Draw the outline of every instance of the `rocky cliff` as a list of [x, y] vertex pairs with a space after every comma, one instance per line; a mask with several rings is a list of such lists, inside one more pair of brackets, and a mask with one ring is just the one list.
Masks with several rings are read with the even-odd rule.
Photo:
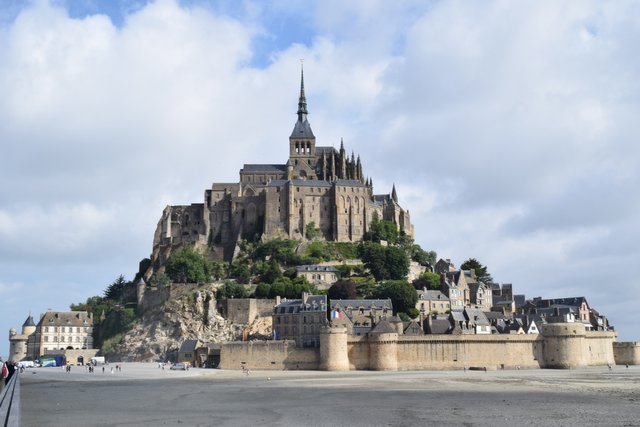
[[183, 292], [174, 295], [164, 303], [144, 311], [139, 319], [135, 321], [130, 330], [123, 335], [119, 343], [109, 349], [104, 349], [105, 356], [110, 360], [133, 361], [154, 361], [175, 360], [181, 344], [186, 340], [198, 340], [199, 346], [216, 343], [240, 340], [245, 330], [252, 334], [261, 334], [268, 335], [272, 332], [270, 319], [258, 318], [250, 325], [230, 322], [217, 311], [214, 287], [201, 286], [196, 289], [186, 287]]

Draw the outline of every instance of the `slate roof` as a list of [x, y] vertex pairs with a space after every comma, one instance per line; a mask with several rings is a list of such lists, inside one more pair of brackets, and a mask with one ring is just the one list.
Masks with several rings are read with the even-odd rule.
[[179, 351], [179, 352], [183, 353], [188, 352], [194, 352], [196, 348], [197, 342], [197, 340], [185, 340], [181, 345]]
[[369, 332], [372, 334], [394, 333], [398, 333], [395, 327], [391, 325], [391, 323], [385, 319], [383, 319]]
[[361, 187], [365, 187], [365, 184], [358, 180], [344, 179], [337, 179], [335, 182], [336, 185], [345, 186]]
[[419, 299], [420, 300], [436, 300], [449, 301], [449, 297], [448, 297], [439, 290], [419, 290], [417, 291]]
[[293, 314], [305, 311], [326, 311], [326, 295], [309, 295], [305, 303], [302, 299], [283, 299], [274, 309], [274, 314]]
[[316, 146], [316, 153], [318, 156], [322, 156], [323, 153], [326, 153], [328, 157], [331, 153], [332, 152], [334, 152], [334, 154], [337, 154], [337, 150], [334, 147], [330, 146]]
[[280, 187], [288, 183], [295, 186], [308, 187], [327, 187], [327, 188], [332, 186], [332, 184], [326, 181], [322, 180], [305, 180], [296, 179], [292, 180], [271, 180], [266, 186], [276, 186]]
[[463, 311], [457, 310], [452, 310], [450, 313], [451, 318], [455, 321], [458, 322], [462, 322], [466, 321], [465, 315], [464, 315]]
[[495, 312], [492, 311], [488, 312], [484, 312], [486, 318], [490, 321], [496, 321], [500, 319], [504, 319], [507, 317], [501, 312]]
[[547, 307], [552, 306], [569, 306], [578, 307], [584, 302], [586, 302], [586, 298], [582, 296], [580, 297], [559, 298], [553, 299], [534, 299], [533, 301], [537, 308]]
[[295, 267], [297, 272], [336, 272], [338, 271], [335, 267], [331, 266], [313, 265], [300, 265], [302, 266], [297, 266]]
[[393, 308], [392, 303], [390, 299], [364, 299], [360, 300], [356, 299], [340, 299], [338, 300], [331, 300], [330, 306], [332, 310], [337, 306], [344, 309], [351, 307], [355, 309], [362, 307], [366, 309], [372, 309], [370, 308], [381, 309], [386, 308], [390, 310]]
[[293, 138], [315, 138], [310, 126], [309, 122], [306, 120], [302, 121], [298, 120], [295, 124], [292, 133], [290, 137]]
[[286, 165], [276, 164], [244, 164], [243, 169], [242, 167], [241, 173], [244, 172], [286, 172]]
[[379, 203], [388, 202], [392, 200], [390, 195], [388, 194], [383, 194], [379, 195], [373, 195], [373, 201]]
[[241, 184], [237, 183], [213, 183], [212, 186], [212, 191], [222, 191], [227, 189], [232, 192], [237, 190]]
[[474, 323], [476, 325], [485, 326], [489, 326], [490, 324], [487, 318], [484, 313], [480, 309], [471, 307], [465, 307], [464, 312], [469, 321]]
[[39, 325], [44, 326], [93, 326], [93, 320], [89, 313], [85, 311], [77, 311], [61, 312], [47, 311], [41, 318]]
[[427, 326], [431, 334], [445, 334], [449, 332], [451, 328], [451, 325], [449, 319], [445, 317], [436, 317], [429, 320], [428, 326]]
[[25, 321], [22, 326], [35, 326], [35, 324], [32, 315], [29, 315], [27, 319]]
[[403, 322], [403, 331], [405, 335], [424, 335], [424, 332], [422, 328], [418, 322], [414, 321], [409, 321], [411, 322], [406, 322], [406, 326]]

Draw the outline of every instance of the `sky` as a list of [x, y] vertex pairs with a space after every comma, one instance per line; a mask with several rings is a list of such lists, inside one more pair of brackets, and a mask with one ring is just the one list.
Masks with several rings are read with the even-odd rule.
[[[512, 283], [516, 293], [549, 298], [583, 296], [617, 328], [619, 341], [639, 340], [640, 287], [633, 269], [640, 264], [640, 119], [640, 3], [631, 1], [445, 1], [325, 0], [321, 1], [105, 0], [0, 0], [0, 332], [20, 327], [30, 313], [36, 318], [48, 309], [63, 310], [102, 291], [121, 274], [132, 280], [141, 259], [150, 256], [154, 231], [165, 205], [200, 203], [212, 182], [237, 182], [243, 163], [286, 163], [289, 136], [296, 119], [300, 63], [303, 58], [309, 119], [319, 145], [344, 146], [362, 157], [364, 174], [373, 178], [375, 194], [389, 193], [394, 183], [402, 206], [410, 211], [417, 243], [459, 266], [467, 258], [476, 257], [499, 283]], [[0, 355], [8, 355], [7, 338], [0, 340]]]

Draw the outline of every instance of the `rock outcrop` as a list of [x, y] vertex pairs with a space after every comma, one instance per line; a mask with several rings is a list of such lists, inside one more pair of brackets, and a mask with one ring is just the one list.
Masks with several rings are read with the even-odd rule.
[[111, 360], [134, 361], [162, 361], [175, 358], [182, 342], [186, 340], [196, 340], [203, 345], [237, 340], [242, 338], [242, 333], [247, 325], [231, 323], [217, 312], [216, 307], [215, 290], [211, 287], [202, 286], [196, 290], [192, 290], [170, 299], [163, 304], [146, 311], [142, 315], [124, 335], [119, 343], [106, 356]]

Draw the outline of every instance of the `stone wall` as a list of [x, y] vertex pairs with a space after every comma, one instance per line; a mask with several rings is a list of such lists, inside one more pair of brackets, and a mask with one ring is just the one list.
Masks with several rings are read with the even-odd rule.
[[640, 342], [621, 342], [619, 343], [613, 343], [613, 351], [616, 364], [621, 365], [640, 365]]
[[[425, 370], [458, 369], [476, 367], [492, 369], [541, 368], [562, 368], [566, 369], [588, 366], [606, 365], [614, 361], [613, 344], [615, 332], [585, 332], [582, 324], [559, 324], [546, 330], [545, 334], [529, 335], [506, 334], [494, 335], [446, 335], [398, 336], [394, 333], [379, 334], [369, 337], [346, 336], [335, 328], [325, 328], [321, 333], [321, 345], [319, 350], [295, 348], [293, 342], [273, 341], [226, 344], [221, 349], [221, 367], [229, 369], [238, 368], [242, 360], [252, 367], [262, 369], [286, 369], [359, 370]], [[619, 354], [633, 354], [636, 358], [640, 353], [638, 343], [628, 349], [620, 346]]]
[[250, 324], [259, 317], [271, 317], [273, 313], [273, 309], [276, 304], [276, 299], [261, 299], [239, 298], [237, 299], [228, 299], [217, 301], [217, 307], [218, 311], [231, 322], [238, 324]]
[[247, 342], [234, 342], [221, 344], [220, 359], [219, 367], [222, 369], [240, 369], [241, 363], [250, 369], [273, 370], [281, 370], [285, 369], [316, 370], [319, 368], [320, 350], [316, 348], [295, 348], [295, 341], [251, 341]]
[[599, 366], [611, 364], [615, 364], [614, 349], [615, 344], [614, 340], [616, 335], [612, 332], [592, 331], [594, 332], [587, 332], [585, 336], [584, 354], [586, 358], [585, 363], [589, 366]]
[[540, 350], [539, 339], [537, 335], [530, 335], [503, 334], [499, 335], [444, 335], [402, 336], [398, 341], [398, 370], [425, 370], [460, 369], [474, 367], [486, 367], [490, 369], [536, 368], [540, 368]]

